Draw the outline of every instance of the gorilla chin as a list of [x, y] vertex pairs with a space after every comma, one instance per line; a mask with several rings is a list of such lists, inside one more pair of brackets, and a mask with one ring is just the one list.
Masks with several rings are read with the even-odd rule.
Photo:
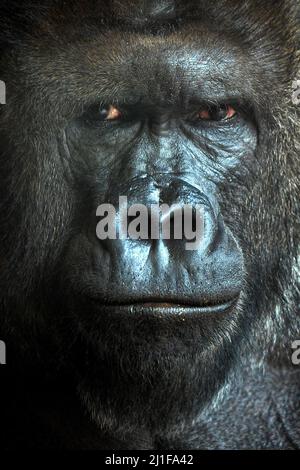
[[79, 377], [79, 386], [80, 396], [92, 417], [105, 432], [119, 439], [125, 436], [130, 440], [130, 432], [124, 428], [123, 423], [137, 432], [142, 428], [150, 430], [152, 435], [162, 435], [177, 425], [179, 419], [182, 425], [193, 418], [222, 386], [230, 368], [238, 354], [239, 342], [243, 335], [243, 317], [239, 303], [236, 299], [223, 305], [201, 307], [154, 303], [123, 305], [102, 305], [95, 301], [77, 300], [73, 299], [72, 318], [79, 337], [73, 361]]
[[[155, 269], [148, 258], [148, 284], [152, 289], [152, 297], [138, 281], [139, 263], [127, 271], [127, 278], [135, 279], [129, 287], [121, 284], [112, 275], [108, 282], [115, 285], [112, 293], [122, 291], [122, 296], [105, 298], [99, 289], [99, 280], [105, 287], [105, 277], [100, 271], [107, 253], [101, 245], [91, 242], [90, 246], [94, 256], [85, 262], [78, 245], [82, 240], [73, 242], [65, 260], [65, 272], [62, 278], [60, 290], [65, 293], [65, 305], [63, 309], [66, 322], [62, 331], [76, 330], [78, 335], [73, 358], [73, 366], [79, 377], [80, 396], [91, 415], [101, 428], [115, 437], [126, 435], [122, 422], [136, 430], [142, 425], [154, 434], [160, 435], [175, 426], [179, 419], [182, 423], [198, 413], [224, 382], [229, 369], [237, 356], [240, 338], [244, 338], [243, 329], [247, 319], [241, 308], [241, 295], [243, 284], [243, 262], [241, 253], [230, 231], [218, 236], [218, 243], [214, 244], [220, 267], [214, 274], [214, 278], [219, 280], [218, 289], [205, 286], [202, 269], [185, 279], [185, 286], [190, 286], [189, 292], [183, 288], [179, 290], [160, 282], [159, 289], [154, 273]], [[130, 243], [131, 251], [121, 248], [131, 257], [134, 245], [140, 254], [148, 247], [140, 242], [124, 241]], [[221, 244], [235, 248], [228, 255], [227, 262], [222, 266]], [[190, 295], [193, 285], [203, 285], [202, 293]], [[203, 260], [208, 270], [208, 258], [214, 256], [212, 250]], [[227, 272], [238, 273], [238, 278], [233, 275], [224, 279], [223, 274]], [[71, 262], [79, 270], [72, 270], [72, 278], [69, 267]], [[94, 271], [84, 269], [87, 265], [94, 265]], [[177, 276], [182, 275], [177, 267]], [[163, 425], [160, 418], [163, 413]]]

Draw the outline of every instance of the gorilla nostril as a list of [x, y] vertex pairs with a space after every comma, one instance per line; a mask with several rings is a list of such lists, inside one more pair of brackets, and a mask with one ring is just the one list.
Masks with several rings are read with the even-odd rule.
[[[199, 189], [182, 180], [171, 175], [156, 175], [155, 178], [138, 178], [124, 186], [111, 196], [109, 204], [103, 206], [113, 206], [114, 220], [114, 226], [102, 233], [103, 220], [106, 216], [107, 209], [98, 207], [97, 212], [98, 216], [102, 215], [102, 219], [97, 226], [96, 232], [100, 240], [107, 240], [109, 234], [117, 232], [116, 238], [123, 240], [127, 239], [145, 241], [164, 240], [167, 246], [176, 241], [177, 251], [196, 250], [203, 252], [211, 252], [218, 248], [219, 244], [218, 231], [222, 228], [217, 218], [211, 202]], [[120, 190], [128, 196], [120, 196]]]

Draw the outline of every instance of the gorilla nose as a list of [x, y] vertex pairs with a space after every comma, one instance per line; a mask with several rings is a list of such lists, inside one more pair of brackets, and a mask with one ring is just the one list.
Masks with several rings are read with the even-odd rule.
[[[98, 236], [100, 243], [93, 244], [93, 259], [97, 274], [90, 282], [96, 283], [97, 298], [117, 304], [119, 295], [127, 303], [134, 302], [151, 302], [187, 304], [196, 299], [196, 305], [218, 304], [227, 299], [236, 298], [241, 288], [241, 278], [238, 274], [243, 264], [242, 254], [230, 231], [225, 225], [213, 196], [206, 195], [204, 191], [192, 185], [180, 177], [168, 174], [158, 176], [139, 176], [119, 185], [110, 185], [114, 189], [106, 198], [106, 210], [109, 205], [115, 208], [116, 237]], [[185, 220], [181, 210], [186, 205], [189, 209], [189, 231], [184, 225]], [[152, 206], [160, 207], [159, 216], [152, 217]], [[160, 226], [159, 234], [155, 229]], [[97, 211], [97, 216], [104, 215]]]
[[162, 137], [167, 136], [172, 128], [172, 122], [167, 114], [162, 114], [158, 116], [153, 116], [149, 123], [152, 134]]
[[[157, 177], [142, 177], [136, 178], [126, 185], [118, 188], [110, 198], [110, 203], [115, 207], [115, 236], [122, 241], [127, 239], [134, 240], [138, 243], [143, 242], [155, 246], [159, 240], [172, 252], [187, 250], [200, 250], [204, 252], [208, 249], [212, 250], [218, 239], [221, 227], [208, 199], [200, 190], [180, 178], [175, 178], [168, 175], [161, 175]], [[106, 245], [114, 243], [114, 236], [111, 240], [104, 234], [97, 237], [105, 241]], [[105, 215], [98, 213], [97, 215]]]

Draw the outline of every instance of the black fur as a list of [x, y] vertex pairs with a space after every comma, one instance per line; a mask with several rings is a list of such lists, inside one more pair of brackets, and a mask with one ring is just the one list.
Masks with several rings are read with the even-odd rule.
[[[291, 343], [300, 337], [299, 297], [300, 177], [299, 107], [292, 104], [292, 82], [299, 77], [299, 6], [294, 0], [151, 1], [22, 1], [4, 1], [0, 4], [0, 78], [7, 84], [7, 105], [0, 107], [0, 337], [7, 345], [7, 366], [1, 366], [1, 428], [5, 432], [0, 442], [7, 448], [187, 449], [300, 448], [300, 369], [291, 363]], [[122, 79], [129, 91], [138, 89], [143, 70], [130, 75], [128, 57], [136, 57], [136, 43], [142, 38], [151, 52], [156, 49], [158, 37], [165, 41], [170, 50], [180, 44], [187, 55], [197, 34], [202, 34], [199, 48], [214, 45], [216, 62], [224, 53], [233, 54], [239, 66], [233, 65], [234, 89], [226, 90], [230, 96], [242, 92], [257, 131], [257, 145], [251, 158], [244, 158], [246, 151], [233, 140], [232, 147], [239, 164], [233, 168], [227, 163], [225, 177], [218, 180], [219, 204], [225, 221], [243, 254], [244, 263], [241, 275], [243, 286], [238, 306], [231, 317], [215, 323], [209, 319], [199, 325], [188, 318], [184, 337], [179, 319], [170, 319], [170, 323], [142, 318], [134, 325], [125, 319], [96, 314], [80, 296], [81, 285], [77, 280], [78, 272], [84, 269], [84, 255], [89, 249], [88, 243], [74, 237], [87, 222], [87, 214], [94, 213], [95, 187], [120, 184], [105, 173], [113, 164], [108, 143], [106, 167], [93, 179], [99, 169], [93, 158], [94, 148], [104, 149], [91, 131], [84, 131], [79, 117], [99, 94], [104, 103], [109, 97], [109, 85], [115, 80], [115, 93], [119, 101]], [[119, 285], [115, 279], [106, 293], [106, 300], [111, 301]], [[153, 66], [145, 54], [144, 70], [150, 74]], [[145, 279], [146, 288], [155, 289], [155, 281]], [[167, 76], [163, 71], [157, 79], [166, 84]], [[84, 136], [82, 141], [74, 140], [79, 132]], [[71, 141], [73, 154], [67, 155]]]

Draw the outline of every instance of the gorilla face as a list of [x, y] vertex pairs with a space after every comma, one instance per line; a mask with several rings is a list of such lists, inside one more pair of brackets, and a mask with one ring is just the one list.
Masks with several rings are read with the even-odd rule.
[[[111, 46], [102, 77], [95, 73], [96, 95], [89, 98], [82, 114], [71, 119], [61, 131], [59, 156], [65, 161], [76, 201], [74, 232], [65, 247], [59, 291], [65, 292], [65, 310], [74, 312], [73, 323], [94, 355], [91, 377], [87, 381], [96, 396], [101, 380], [100, 368], [106, 363], [119, 376], [133, 376], [134, 387], [149, 387], [148, 382], [165, 380], [166, 374], [172, 388], [180, 375], [180, 387], [197, 387], [198, 398], [207, 386], [206, 368], [222, 352], [222, 366], [224, 370], [224, 344], [241, 326], [243, 315], [238, 315], [238, 303], [244, 280], [243, 256], [236, 237], [223, 218], [231, 216], [221, 209], [222, 195], [220, 188], [237, 171], [253, 162], [257, 143], [257, 128], [247, 95], [241, 90], [233, 89], [238, 80], [240, 55], [225, 47], [221, 59], [217, 54], [214, 34], [211, 41], [205, 41], [208, 31], [191, 34], [188, 27], [164, 37], [136, 37], [129, 33], [120, 35], [108, 34], [107, 39]], [[185, 240], [98, 240], [95, 233], [97, 205], [109, 202], [117, 207], [118, 197], [127, 196], [128, 204], [190, 204], [203, 206], [205, 232], [198, 250], [186, 251]], [[92, 49], [104, 55], [103, 47], [96, 41]], [[98, 90], [104, 90], [101, 101], [97, 100]], [[184, 392], [181, 399], [188, 400]]]
[[[221, 198], [219, 187], [236, 169], [247, 165], [253, 158], [257, 141], [256, 127], [247, 111], [243, 96], [228, 97], [224, 91], [224, 84], [218, 88], [218, 80], [227, 80], [223, 65], [215, 64], [205, 72], [211, 79], [211, 89], [202, 69], [205, 56], [195, 53], [196, 44], [188, 55], [183, 54], [184, 42], [173, 37], [162, 40], [154, 38], [149, 47], [145, 41], [134, 42], [123, 52], [131, 65], [127, 66], [126, 75], [136, 79], [124, 87], [111, 79], [111, 95], [108, 89], [104, 98], [110, 105], [96, 103], [86, 110], [83, 115], [71, 121], [62, 132], [61, 155], [69, 166], [75, 186], [74, 193], [79, 205], [77, 211], [80, 221], [68, 245], [64, 273], [65, 289], [71, 287], [72, 295], [80, 294], [102, 305], [111, 306], [110, 311], [130, 309], [151, 308], [152, 313], [171, 312], [178, 305], [182, 314], [189, 312], [185, 308], [192, 308], [198, 313], [220, 312], [237, 300], [242, 286], [243, 272], [242, 255], [236, 239], [224, 221], [220, 205]], [[183, 204], [202, 205], [204, 210], [205, 230], [203, 242], [198, 250], [188, 251], [184, 240], [112, 240], [98, 241], [95, 235], [95, 216], [98, 203], [111, 203], [116, 206], [120, 195], [128, 197], [128, 204], [139, 203], [149, 207], [153, 204]], [[151, 70], [142, 70], [144, 56], [150, 57]], [[113, 64], [116, 75], [122, 76], [122, 64]], [[120, 38], [116, 43], [113, 56], [120, 56]], [[117, 113], [115, 118], [109, 118], [110, 106]], [[108, 64], [105, 73], [112, 75]], [[135, 52], [142, 48], [141, 57]], [[117, 96], [113, 97], [113, 90], [118, 90]], [[163, 50], [168, 47], [167, 57]]]
[[[105, 104], [97, 102], [91, 106], [78, 118], [72, 120], [63, 131], [64, 151], [77, 188], [76, 200], [81, 202], [80, 212], [80, 224], [68, 247], [67, 266], [73, 261], [74, 269], [66, 269], [65, 275], [73, 284], [73, 294], [79, 291], [102, 304], [136, 306], [153, 302], [152, 309], [162, 310], [165, 303], [200, 308], [199, 313], [217, 310], [221, 313], [222, 307], [236, 300], [240, 292], [243, 275], [242, 256], [234, 236], [224, 222], [221, 209], [219, 185], [242, 165], [246, 166], [253, 158], [257, 142], [256, 127], [242, 93], [229, 97], [224, 88], [232, 89], [230, 73], [226, 72], [227, 64], [234, 66], [234, 59], [228, 51], [218, 62], [213, 50], [201, 50], [203, 35], [199, 34], [198, 44], [190, 38], [183, 40], [178, 34], [165, 38], [135, 39], [126, 33], [125, 39], [108, 37], [109, 44], [113, 44], [112, 57], [127, 56], [128, 65], [115, 61], [105, 67], [105, 74], [111, 77], [102, 100]], [[198, 250], [187, 251], [185, 240], [152, 240], [146, 242], [127, 240], [99, 242], [95, 236], [95, 217], [97, 205], [110, 202], [116, 207], [120, 195], [126, 195], [129, 205], [139, 203], [149, 207], [153, 204], [179, 204], [203, 205], [205, 230], [203, 243]], [[149, 69], [143, 67], [145, 57], [149, 57]], [[211, 57], [211, 65], [204, 66], [207, 56]], [[105, 81], [99, 80], [99, 88], [103, 89]], [[125, 77], [134, 77], [133, 81], [127, 82]], [[181, 35], [186, 36], [188, 31], [183, 30]], [[186, 41], [190, 47], [186, 53]], [[114, 81], [113, 72], [118, 78]]]
[[[289, 176], [286, 164], [287, 153], [280, 157], [275, 135], [287, 117], [281, 106], [288, 65], [280, 53], [291, 40], [280, 26], [277, 37], [265, 30], [260, 43], [250, 41], [243, 23], [248, 18], [250, 31], [261, 28], [273, 15], [266, 3], [265, 10], [239, 10], [238, 2], [220, 2], [219, 11], [203, 0], [190, 10], [182, 5], [180, 21], [172, 2], [149, 2], [152, 6], [141, 18], [137, 12], [131, 18], [112, 1], [109, 12], [103, 7], [104, 24], [100, 27], [88, 16], [79, 24], [68, 10], [63, 13], [64, 35], [55, 19], [55, 9], [35, 24], [38, 43], [31, 37], [17, 47], [7, 70], [8, 101], [11, 92], [11, 105], [2, 110], [3, 133], [2, 154], [15, 155], [10, 159], [3, 157], [3, 213], [1, 257], [6, 310], [14, 310], [14, 321], [24, 323], [30, 352], [39, 350], [39, 360], [52, 370], [58, 367], [71, 371], [82, 400], [100, 426], [113, 432], [131, 426], [157, 430], [175, 425], [182, 418], [198, 413], [224, 382], [239, 353], [241, 341], [245, 341], [267, 305], [270, 312], [276, 300], [275, 292], [282, 278], [279, 261], [291, 246], [290, 233], [277, 233], [277, 225], [296, 204], [294, 195], [284, 187]], [[99, 240], [96, 235], [97, 206], [107, 203], [117, 206], [119, 196], [126, 196], [129, 204], [157, 204], [202, 206], [205, 232], [198, 250], [186, 251], [185, 240], [169, 239], [127, 240]], [[272, 75], [278, 108], [271, 109], [266, 84]], [[269, 45], [275, 41], [279, 58], [269, 53]], [[289, 272], [291, 265], [287, 256], [283, 271]], [[235, 20], [234, 11], [244, 15], [244, 20]], [[46, 339], [49, 349], [40, 347]]]

